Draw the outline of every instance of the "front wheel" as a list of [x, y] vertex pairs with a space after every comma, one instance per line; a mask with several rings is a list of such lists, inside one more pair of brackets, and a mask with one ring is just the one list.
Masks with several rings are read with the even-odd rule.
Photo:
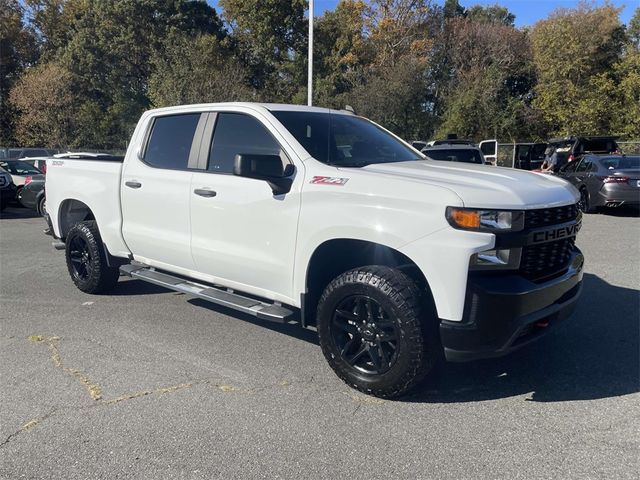
[[86, 221], [75, 224], [69, 231], [66, 237], [66, 245], [65, 250], [67, 267], [72, 280], [78, 289], [86, 293], [102, 293], [114, 287], [119, 277], [119, 268], [109, 266], [98, 229], [95, 221]]
[[437, 333], [428, 327], [435, 324], [435, 316], [427, 314], [423, 308], [423, 296], [413, 280], [399, 270], [382, 266], [370, 266], [352, 270], [337, 277], [326, 288], [318, 304], [317, 324], [320, 344], [327, 361], [339, 377], [348, 384], [363, 392], [385, 398], [397, 397], [407, 392], [421, 381], [435, 365], [440, 349]]

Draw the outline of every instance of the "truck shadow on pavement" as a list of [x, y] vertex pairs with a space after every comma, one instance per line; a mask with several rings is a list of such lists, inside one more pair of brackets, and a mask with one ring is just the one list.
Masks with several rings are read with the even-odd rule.
[[[498, 399], [527, 394], [526, 401], [553, 402], [594, 399], [626, 395], [640, 391], [640, 290], [613, 286], [594, 274], [585, 274], [583, 292], [574, 315], [541, 339], [506, 357], [460, 364], [442, 363], [415, 392], [396, 401], [405, 402], [436, 403], [459, 403]], [[223, 314], [317, 345], [317, 333], [300, 328], [299, 324], [280, 324], [267, 322], [197, 299], [189, 299], [189, 303]]]
[[640, 391], [640, 290], [613, 286], [594, 274], [585, 274], [583, 292], [573, 316], [538, 341], [507, 357], [464, 364], [449, 363], [440, 366], [422, 388], [401, 400], [415, 402], [474, 402], [530, 394], [526, 400], [540, 402], [553, 402], [595, 399], [625, 395]]

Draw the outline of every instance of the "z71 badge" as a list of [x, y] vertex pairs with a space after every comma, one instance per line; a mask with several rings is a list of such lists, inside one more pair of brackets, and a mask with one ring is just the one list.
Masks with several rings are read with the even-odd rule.
[[314, 176], [310, 183], [313, 184], [334, 185], [337, 186], [344, 186], [350, 178], [333, 177], [321, 176]]

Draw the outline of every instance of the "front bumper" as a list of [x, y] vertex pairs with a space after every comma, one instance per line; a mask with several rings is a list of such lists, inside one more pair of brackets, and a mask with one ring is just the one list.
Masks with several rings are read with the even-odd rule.
[[571, 315], [582, 288], [584, 258], [576, 247], [572, 254], [568, 269], [562, 275], [542, 283], [534, 283], [517, 274], [474, 274], [469, 276], [463, 320], [459, 322], [440, 320], [440, 335], [446, 359], [450, 361], [464, 361], [501, 356], [509, 353], [533, 341], [554, 327], [557, 323]]

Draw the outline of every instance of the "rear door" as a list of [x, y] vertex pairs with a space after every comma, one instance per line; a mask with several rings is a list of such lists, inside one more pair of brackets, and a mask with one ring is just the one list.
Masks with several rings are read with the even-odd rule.
[[498, 142], [495, 138], [490, 140], [485, 140], [480, 142], [479, 147], [485, 158], [485, 163], [489, 163], [493, 165], [497, 165]]
[[191, 210], [192, 252], [198, 274], [204, 275], [203, 279], [273, 299], [291, 301], [293, 270], [302, 178], [302, 171], [297, 170], [290, 193], [275, 196], [267, 182], [233, 175], [234, 158], [238, 154], [258, 154], [279, 155], [284, 164], [291, 163], [295, 155], [273, 127], [269, 128], [265, 118], [245, 112], [220, 111], [209, 114], [215, 121], [207, 123], [214, 128], [209, 137], [204, 136], [201, 151], [206, 153], [203, 169], [193, 175], [190, 192]]
[[193, 174], [190, 169], [197, 161], [197, 150], [206, 115], [199, 113], [188, 113], [155, 117], [149, 126], [144, 144], [139, 154], [127, 159], [122, 176], [121, 193], [123, 223], [122, 228], [123, 236], [135, 259], [152, 265], [171, 269], [194, 269], [194, 264], [191, 254], [189, 206], [191, 198], [191, 182]]

